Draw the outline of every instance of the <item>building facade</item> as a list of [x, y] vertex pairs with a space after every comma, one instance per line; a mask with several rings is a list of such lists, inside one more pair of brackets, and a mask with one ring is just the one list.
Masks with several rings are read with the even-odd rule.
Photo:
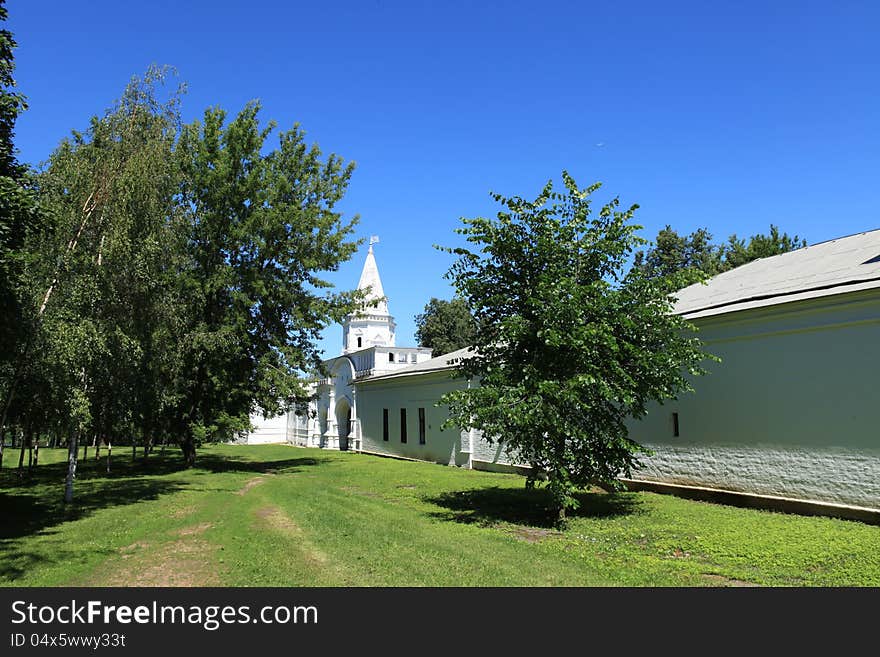
[[[880, 290], [880, 229], [831, 241], [751, 263], [681, 291], [674, 310], [695, 324], [707, 351], [722, 358], [720, 363], [708, 363], [709, 374], [694, 380], [695, 391], [651, 408], [646, 418], [628, 424], [633, 438], [653, 451], [636, 475], [637, 483], [687, 487], [880, 511]], [[343, 354], [327, 361], [329, 376], [315, 384], [314, 399], [307, 413], [288, 413], [286, 440], [298, 445], [369, 452], [481, 469], [516, 469], [522, 466], [476, 432], [445, 428], [446, 410], [436, 404], [444, 393], [473, 383], [454, 375], [457, 360], [467, 355], [466, 350], [433, 357], [428, 349], [395, 347], [393, 323], [370, 245], [359, 286], [370, 291], [372, 304], [343, 323]]]

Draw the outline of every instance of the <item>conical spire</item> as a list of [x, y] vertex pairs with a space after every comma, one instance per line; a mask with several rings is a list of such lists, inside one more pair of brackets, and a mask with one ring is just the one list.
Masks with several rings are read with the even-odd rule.
[[373, 251], [373, 244], [379, 241], [375, 236], [370, 238], [370, 244], [358, 286], [359, 290], [369, 290], [366, 296], [366, 303], [362, 309], [347, 316], [342, 322], [343, 334], [343, 354], [349, 353], [370, 347], [394, 347], [396, 325], [393, 318], [388, 311], [388, 307]]
[[[371, 238], [368, 252], [360, 278], [358, 286], [358, 290], [365, 290], [369, 288], [370, 291], [367, 296], [367, 305], [365, 310], [372, 314], [388, 314], [388, 309], [387, 300], [384, 299], [384, 293], [375, 258], [373, 251], [373, 246], [374, 240]], [[378, 305], [374, 306], [370, 303], [380, 299]]]

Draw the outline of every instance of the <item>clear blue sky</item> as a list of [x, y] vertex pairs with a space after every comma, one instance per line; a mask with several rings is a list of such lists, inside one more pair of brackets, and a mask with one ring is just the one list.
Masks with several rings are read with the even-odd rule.
[[[261, 99], [264, 117], [287, 127], [297, 120], [322, 148], [358, 163], [343, 211], [361, 216], [358, 236], [380, 235], [376, 256], [401, 346], [414, 345], [414, 318], [431, 296], [450, 298], [452, 291], [442, 276], [452, 260], [431, 244], [452, 244], [462, 216], [487, 216], [497, 211], [487, 192], [534, 197], [545, 182], [567, 168], [582, 185], [602, 180], [600, 200], [612, 196], [641, 206], [636, 217], [649, 238], [667, 223], [683, 232], [707, 226], [717, 239], [766, 231], [771, 222], [814, 242], [880, 227], [877, 205], [880, 175], [880, 2], [419, 2], [326, 2], [153, 0], [149, 2], [8, 0], [9, 26], [17, 40], [17, 80], [31, 107], [18, 121], [16, 142], [24, 162], [44, 161], [60, 139], [111, 104], [132, 75], [142, 73], [151, 63], [172, 64], [189, 87], [183, 117], [190, 121], [211, 104], [236, 112], [250, 99]], [[367, 246], [330, 278], [342, 287], [356, 285]], [[340, 329], [332, 326], [321, 343], [330, 357], [340, 352]]]

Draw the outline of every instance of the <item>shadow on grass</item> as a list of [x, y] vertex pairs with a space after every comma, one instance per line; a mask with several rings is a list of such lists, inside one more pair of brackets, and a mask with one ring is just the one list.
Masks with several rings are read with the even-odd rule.
[[[450, 492], [424, 500], [447, 510], [430, 514], [436, 518], [460, 523], [490, 526], [499, 523], [507, 523], [545, 528], [554, 528], [556, 517], [549, 492], [544, 488], [530, 490], [496, 487]], [[600, 518], [630, 515], [641, 512], [639, 499], [634, 493], [612, 493], [586, 492], [574, 495], [580, 503], [579, 509], [568, 512], [568, 518]]]
[[[179, 454], [171, 452], [166, 456], [155, 454], [145, 459], [140, 455], [135, 461], [127, 454], [114, 455], [110, 473], [106, 472], [106, 460], [103, 455], [99, 461], [91, 457], [77, 461], [76, 481], [109, 480], [160, 476], [185, 471], [184, 463]], [[304, 467], [320, 465], [332, 459], [307, 457], [265, 461], [256, 461], [231, 455], [199, 454], [191, 472], [210, 474], [235, 472], [261, 474], [279, 474], [295, 472]], [[68, 466], [66, 461], [40, 465], [32, 470], [25, 469], [20, 476], [15, 468], [4, 468], [0, 476], [0, 489], [13, 490], [37, 487], [51, 483], [64, 482]]]
[[17, 539], [29, 536], [54, 534], [56, 526], [86, 517], [99, 509], [157, 499], [161, 495], [172, 493], [184, 486], [182, 482], [143, 478], [118, 478], [80, 482], [75, 485], [75, 504], [63, 503], [63, 479], [39, 486], [32, 485], [21, 491], [0, 491], [0, 506], [3, 510], [3, 522], [0, 526], [0, 580], [14, 580], [22, 576], [28, 568], [38, 568], [44, 563], [57, 560], [59, 555], [55, 552], [49, 555], [23, 550]]
[[[64, 504], [63, 499], [67, 462], [59, 462], [40, 465], [20, 477], [14, 468], [5, 468], [0, 476], [0, 580], [19, 578], [29, 567], [39, 567], [48, 557], [24, 552], [18, 539], [30, 536], [52, 534], [60, 524], [81, 519], [101, 509], [121, 506], [154, 500], [190, 487], [193, 481], [182, 478], [166, 478], [162, 476], [186, 470], [178, 454], [171, 453], [165, 456], [155, 455], [146, 460], [114, 456], [111, 473], [106, 473], [106, 461], [84, 460], [78, 463], [73, 504]], [[256, 461], [229, 455], [203, 454], [198, 457], [196, 465], [190, 472], [196, 475], [233, 472], [286, 474], [323, 463], [329, 459], [307, 457], [267, 461]]]

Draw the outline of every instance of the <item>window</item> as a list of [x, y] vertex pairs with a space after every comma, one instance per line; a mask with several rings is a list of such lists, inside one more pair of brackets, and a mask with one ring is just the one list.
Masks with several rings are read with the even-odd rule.
[[357, 347], [360, 348], [362, 347], [362, 339], [361, 337], [357, 337]]
[[394, 362], [394, 353], [390, 353], [389, 351], [388, 358], [389, 362]]
[[384, 408], [382, 413], [383, 417], [382, 421], [383, 441], [389, 441], [389, 410]]
[[677, 412], [673, 412], [672, 415], [673, 435], [678, 438], [680, 434], [679, 431], [679, 415]]
[[419, 444], [426, 445], [426, 435], [425, 412], [425, 408], [419, 408], [418, 411], [419, 440]]
[[406, 409], [401, 407], [400, 412], [400, 435], [401, 443], [407, 443], [407, 434], [406, 413]]

